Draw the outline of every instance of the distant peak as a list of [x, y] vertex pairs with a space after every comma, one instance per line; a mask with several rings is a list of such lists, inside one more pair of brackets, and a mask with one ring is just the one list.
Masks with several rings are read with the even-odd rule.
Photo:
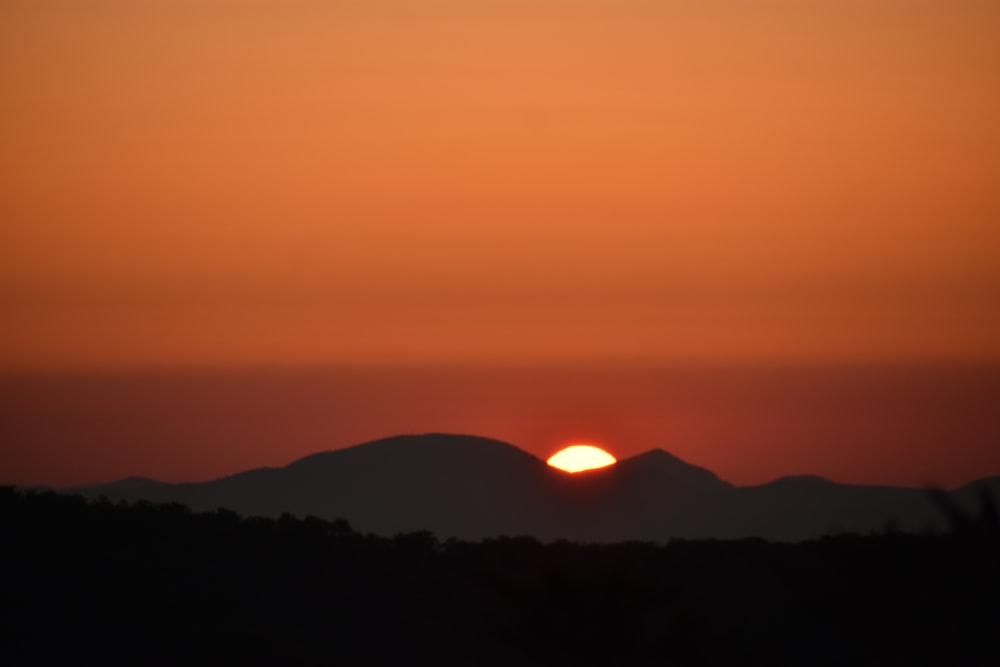
[[487, 448], [495, 450], [503, 449], [523, 451], [510, 443], [490, 438], [472, 435], [431, 432], [433, 433], [396, 435], [360, 444], [347, 449], [364, 448], [369, 449], [402, 448], [418, 447], [425, 448], [439, 448], [459, 450], [469, 448], [478, 448], [480, 451]]
[[657, 448], [649, 450], [630, 458], [635, 459], [673, 461], [683, 463], [687, 463], [678, 457], [662, 448]]
[[641, 462], [646, 465], [655, 465], [660, 466], [687, 467], [709, 471], [705, 469], [690, 463], [661, 448], [656, 448], [642, 453], [632, 457], [628, 460], [637, 462]]
[[680, 480], [722, 482], [715, 473], [707, 469], [690, 463], [661, 448], [655, 448], [619, 462], [619, 467], [638, 469], [642, 468], [655, 470]]
[[483, 455], [509, 457], [513, 455], [530, 458], [538, 462], [536, 457], [509, 443], [494, 439], [471, 435], [440, 433], [426, 433], [422, 434], [408, 434], [392, 436], [338, 449], [308, 455], [289, 464], [288, 468], [299, 467], [342, 457], [367, 456], [418, 456], [422, 457], [433, 456], [450, 458], [459, 457], [466, 459], [470, 457], [482, 458]]
[[471, 443], [512, 446], [508, 443], [496, 439], [473, 435], [435, 432], [416, 434], [404, 434], [386, 437], [364, 443], [358, 446], [389, 444], [407, 444], [448, 443], [452, 444], [465, 443]]

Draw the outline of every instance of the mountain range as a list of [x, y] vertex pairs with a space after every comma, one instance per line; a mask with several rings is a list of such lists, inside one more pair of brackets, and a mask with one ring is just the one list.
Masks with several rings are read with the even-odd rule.
[[846, 485], [811, 476], [784, 477], [763, 485], [736, 487], [706, 469], [688, 463], [658, 448], [601, 469], [575, 474], [565, 473], [513, 445], [490, 439], [463, 435], [427, 434], [398, 436], [305, 457], [281, 468], [258, 468], [209, 482], [171, 484], [143, 478], [130, 478], [112, 483], [65, 490], [88, 496], [130, 501], [179, 502], [199, 511], [226, 508], [248, 515], [275, 516], [286, 514], [348, 520], [354, 529], [383, 535], [428, 530], [443, 538], [481, 539], [503, 535], [528, 535], [543, 540], [563, 539], [592, 542], [713, 538], [726, 539], [752, 537], [796, 541], [844, 532], [863, 533], [891, 528], [915, 531], [945, 528], [947, 511], [973, 514], [984, 496], [1000, 497], [1000, 476], [978, 480], [947, 493], [903, 487]]

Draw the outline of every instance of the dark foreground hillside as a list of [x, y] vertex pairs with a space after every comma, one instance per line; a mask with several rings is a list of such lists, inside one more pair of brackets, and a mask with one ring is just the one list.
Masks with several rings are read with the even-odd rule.
[[197, 514], [179, 505], [115, 504], [47, 493], [23, 493], [7, 488], [0, 493], [0, 659], [4, 664], [517, 665], [1000, 665], [1000, 544], [992, 515], [952, 517], [954, 530], [948, 535], [885, 534], [835, 537], [797, 544], [776, 544], [758, 540], [584, 545], [508, 537], [480, 542], [439, 541], [425, 532], [386, 538], [357, 534], [343, 521], [244, 518], [227, 511]]

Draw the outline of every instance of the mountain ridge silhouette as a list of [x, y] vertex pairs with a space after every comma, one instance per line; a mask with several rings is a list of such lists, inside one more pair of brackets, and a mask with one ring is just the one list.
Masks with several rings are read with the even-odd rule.
[[[481, 539], [505, 535], [527, 535], [546, 540], [565, 539], [588, 542], [747, 537], [795, 541], [841, 532], [862, 533], [890, 528], [914, 531], [943, 528], [947, 522], [925, 490], [902, 487], [841, 484], [815, 476], [801, 475], [780, 478], [762, 485], [738, 487], [720, 479], [714, 472], [682, 460], [663, 449], [652, 449], [599, 470], [571, 475], [508, 443], [478, 436], [430, 433], [389, 437], [341, 449], [310, 454], [281, 467], [251, 469], [208, 482], [174, 484], [133, 477], [110, 483], [63, 490], [88, 496], [130, 501], [179, 502], [200, 511], [224, 507], [247, 515], [278, 516], [284, 513], [349, 521], [358, 530], [386, 535], [427, 530], [443, 538]], [[947, 494], [957, 505], [968, 507], [984, 489], [998, 495], [1000, 476], [973, 481]]]

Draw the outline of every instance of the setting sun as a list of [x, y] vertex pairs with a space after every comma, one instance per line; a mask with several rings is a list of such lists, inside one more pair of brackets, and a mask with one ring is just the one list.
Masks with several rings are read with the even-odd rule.
[[598, 447], [590, 445], [573, 445], [559, 451], [547, 460], [548, 465], [572, 473], [606, 467], [617, 462], [616, 458], [606, 451]]

